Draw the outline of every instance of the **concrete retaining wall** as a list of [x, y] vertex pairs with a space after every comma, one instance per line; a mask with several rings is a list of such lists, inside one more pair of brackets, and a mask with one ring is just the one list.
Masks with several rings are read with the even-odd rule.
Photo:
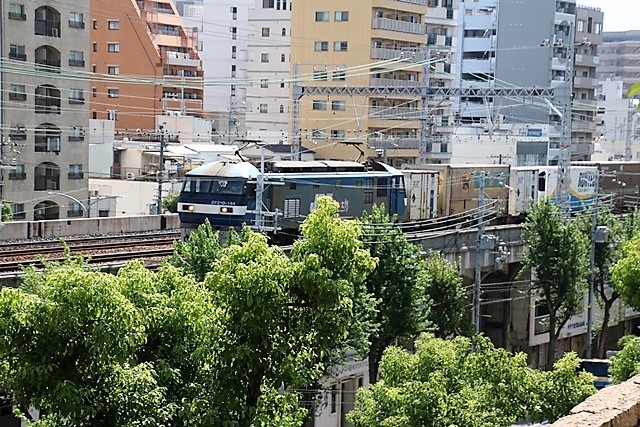
[[553, 423], [550, 427], [638, 427], [640, 419], [640, 375], [639, 375], [623, 383], [605, 388], [572, 409], [570, 414]]
[[88, 235], [100, 235], [141, 232], [176, 229], [180, 227], [178, 214], [166, 214], [164, 215], [152, 215], [121, 217], [87, 218], [69, 219], [42, 221], [21, 221], [0, 223], [0, 240], [25, 240], [41, 238], [55, 238]]

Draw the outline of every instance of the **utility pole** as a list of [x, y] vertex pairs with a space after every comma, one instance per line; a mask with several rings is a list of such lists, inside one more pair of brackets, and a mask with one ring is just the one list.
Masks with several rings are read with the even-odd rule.
[[419, 164], [423, 165], [428, 163], [427, 160], [427, 152], [429, 131], [428, 116], [428, 99], [427, 94], [429, 86], [430, 63], [432, 50], [430, 49], [426, 51], [426, 57], [423, 62], [422, 68], [422, 72], [421, 99], [420, 131], [419, 146]]
[[486, 173], [483, 171], [475, 174], [474, 179], [479, 180], [478, 215], [477, 229], [476, 250], [475, 277], [474, 286], [473, 321], [476, 333], [480, 333], [481, 299], [481, 294], [482, 266], [484, 250], [485, 230], [484, 216], [485, 204], [485, 193]]
[[156, 213], [161, 215], [162, 211], [162, 200], [164, 165], [164, 159], [165, 137], [165, 133], [164, 126], [159, 126], [160, 136], [160, 152], [159, 156], [158, 179], [158, 189], [157, 206]]
[[[635, 109], [630, 109], [627, 114], [626, 126], [625, 141], [625, 161], [631, 161], [632, 159], [633, 124], [633, 118], [635, 114]], [[629, 108], [634, 108], [631, 104]]]
[[590, 273], [587, 303], [587, 331], [585, 339], [585, 356], [588, 358], [592, 357], [593, 313], [594, 288], [595, 282], [595, 261], [596, 239], [596, 230], [597, 230], [599, 207], [598, 203], [599, 181], [600, 177], [598, 169], [596, 172], [596, 177], [594, 189], [594, 194], [595, 198], [592, 207], [592, 211], [591, 234], [590, 232], [591, 242], [589, 263]]
[[293, 93], [293, 106], [292, 132], [291, 159], [298, 161], [302, 158], [300, 156], [301, 148], [300, 121], [300, 100], [303, 94], [303, 90], [298, 81], [300, 70], [300, 64], [294, 64], [294, 69], [293, 76], [294, 80]]
[[264, 182], [264, 167], [265, 163], [264, 148], [264, 144], [260, 143], [260, 174], [257, 179], [256, 198], [255, 202], [256, 206], [255, 221], [254, 220], [255, 227], [259, 232], [263, 232], [263, 204]]

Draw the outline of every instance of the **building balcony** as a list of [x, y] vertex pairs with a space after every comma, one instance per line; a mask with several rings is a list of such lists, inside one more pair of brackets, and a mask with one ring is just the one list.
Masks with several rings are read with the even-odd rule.
[[27, 99], [27, 95], [26, 93], [10, 92], [9, 95], [9, 100], [16, 101], [26, 101]]
[[384, 48], [375, 48], [375, 47], [371, 49], [371, 59], [382, 60], [389, 60], [403, 57], [406, 58], [408, 54], [398, 49]]
[[36, 59], [35, 61], [37, 69], [42, 71], [54, 73], [60, 73], [60, 68], [61, 64], [60, 60], [44, 59]]
[[596, 129], [596, 123], [592, 121], [585, 121], [573, 120], [572, 123], [572, 131], [577, 132], [594, 132]]
[[466, 72], [470, 73], [474, 73], [487, 74], [492, 73], [495, 68], [496, 62], [494, 58], [489, 59], [462, 59], [462, 69]]
[[585, 66], [596, 66], [600, 64], [600, 57], [598, 56], [588, 55], [576, 54], [575, 57], [575, 64]]
[[594, 89], [598, 88], [598, 80], [597, 78], [585, 77], [575, 77], [573, 83], [574, 88], [579, 88]]
[[475, 37], [468, 37], [464, 38], [464, 48], [466, 52], [485, 52], [494, 50], [496, 40], [496, 36], [492, 36], [483, 38]]
[[9, 54], [9, 58], [11, 59], [23, 61], [26, 61], [27, 57], [26, 53], [22, 53], [10, 52]]
[[34, 22], [34, 35], [40, 35], [49, 37], [53, 37], [60, 38], [60, 21], [40, 20], [36, 19]]
[[163, 57], [167, 65], [183, 66], [190, 67], [200, 67], [201, 63], [200, 59], [192, 59], [188, 53], [184, 53], [178, 52], [167, 51]]
[[53, 102], [49, 101], [49, 102], [36, 99], [34, 110], [36, 114], [60, 114], [60, 106], [59, 102]]
[[80, 105], [85, 104], [85, 99], [83, 98], [68, 98], [68, 100], [69, 104]]
[[10, 172], [9, 175], [9, 180], [26, 180], [27, 176], [26, 172]]
[[69, 66], [78, 67], [83, 67], [85, 66], [85, 62], [84, 60], [74, 59], [69, 59]]
[[378, 29], [411, 34], [422, 35], [426, 35], [426, 25], [421, 23], [417, 23], [404, 21], [385, 18], [373, 18], [372, 25], [371, 29]]
[[428, 0], [397, 0], [398, 2], [405, 3], [413, 4], [422, 6], [426, 6], [428, 2]]
[[8, 18], [12, 20], [15, 20], [26, 21], [26, 14], [22, 13], [10, 12], [8, 12]]
[[84, 29], [85, 27], [85, 23], [82, 21], [69, 20], [68, 23], [70, 28]]
[[482, 30], [489, 29], [493, 28], [494, 19], [494, 15], [469, 15], [464, 17], [464, 30]]
[[399, 107], [373, 106], [369, 106], [369, 117], [372, 119], [395, 120], [405, 120], [403, 121], [419, 120], [423, 115], [421, 110], [416, 108]]
[[433, 46], [452, 47], [454, 44], [454, 38], [451, 36], [438, 35], [434, 33], [429, 33], [427, 39], [427, 46]]
[[398, 87], [415, 87], [423, 84], [419, 81], [413, 80], [407, 80], [384, 78], [370, 78], [370, 86]]

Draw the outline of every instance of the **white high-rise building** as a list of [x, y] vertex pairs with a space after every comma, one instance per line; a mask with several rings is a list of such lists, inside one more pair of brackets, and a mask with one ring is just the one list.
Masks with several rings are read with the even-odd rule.
[[260, 139], [272, 144], [288, 144], [290, 108], [289, 98], [290, 94], [291, 9], [291, 2], [287, 0], [255, 0], [255, 6], [249, 10], [249, 40], [247, 44], [248, 53], [247, 78], [254, 83], [246, 88], [246, 125], [248, 138]]

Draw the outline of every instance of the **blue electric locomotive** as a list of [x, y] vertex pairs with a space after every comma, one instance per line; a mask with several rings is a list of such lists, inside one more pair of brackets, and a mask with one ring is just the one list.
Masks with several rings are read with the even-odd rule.
[[[375, 162], [365, 165], [356, 162], [340, 161], [272, 161], [265, 163], [265, 172], [263, 176], [262, 208], [259, 215], [262, 227], [273, 232], [295, 233], [308, 214], [315, 208], [318, 197], [325, 195], [333, 197], [340, 205], [340, 215], [349, 218], [358, 217], [365, 211], [369, 212], [374, 204], [384, 204], [388, 212], [403, 217], [405, 213], [406, 199], [402, 172], [387, 165]], [[255, 226], [258, 210], [256, 206], [256, 194], [260, 172], [257, 166], [249, 162], [239, 161], [220, 161], [201, 166], [187, 173], [179, 198], [178, 207], [183, 233], [187, 234], [207, 219], [217, 229], [223, 230], [245, 224]]]

